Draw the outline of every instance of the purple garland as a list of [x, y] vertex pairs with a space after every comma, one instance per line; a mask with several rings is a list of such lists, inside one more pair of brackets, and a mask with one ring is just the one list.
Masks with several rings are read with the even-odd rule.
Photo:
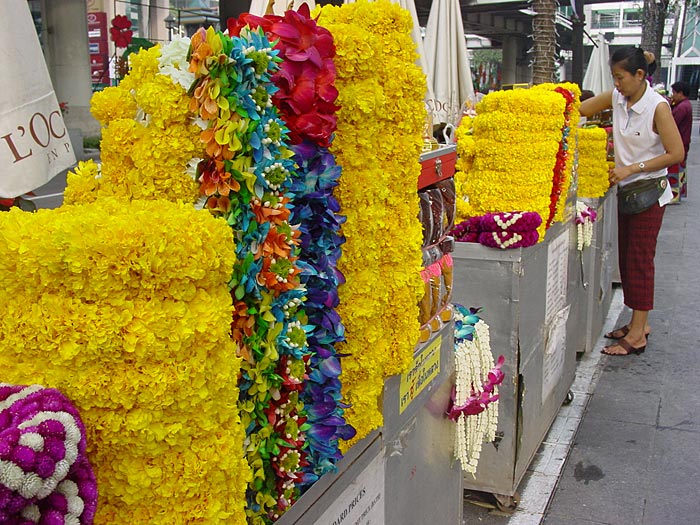
[[36, 386], [19, 386], [0, 384], [0, 525], [62, 525], [66, 523], [92, 524], [96, 510], [98, 494], [96, 480], [86, 454], [85, 428], [77, 410], [71, 402], [57, 390]]
[[303, 306], [313, 330], [307, 334], [307, 343], [312, 354], [309, 364], [309, 373], [302, 396], [310, 427], [307, 433], [309, 467], [305, 468], [304, 484], [310, 484], [327, 472], [336, 470], [335, 464], [342, 456], [337, 441], [351, 439], [357, 431], [345, 421], [339, 376], [342, 371], [339, 358], [334, 345], [344, 340], [344, 327], [335, 309], [339, 305], [338, 285], [344, 283], [344, 277], [337, 267], [344, 239], [339, 233], [344, 217], [338, 214], [340, 207], [332, 192], [337, 185], [341, 170], [333, 156], [327, 149], [306, 141], [291, 147], [295, 154], [294, 159], [299, 167], [293, 180], [295, 196], [290, 223], [299, 223], [301, 251], [297, 263], [301, 271], [301, 283], [307, 288], [307, 298]]

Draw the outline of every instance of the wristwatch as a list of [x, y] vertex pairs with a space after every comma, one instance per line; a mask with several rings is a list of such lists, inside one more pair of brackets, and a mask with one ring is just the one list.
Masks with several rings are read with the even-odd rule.
[[638, 165], [639, 168], [641, 172], [643, 172], [645, 167], [645, 163], [644, 162], [640, 162]]

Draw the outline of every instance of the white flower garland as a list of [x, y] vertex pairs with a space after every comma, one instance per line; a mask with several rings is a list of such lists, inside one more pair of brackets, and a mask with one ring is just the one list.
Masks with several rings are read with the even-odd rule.
[[592, 242], [593, 234], [593, 223], [596, 217], [589, 206], [579, 200], [576, 205], [577, 211], [576, 219], [577, 231], [577, 250], [582, 251], [584, 247], [590, 247]]
[[[473, 341], [463, 340], [456, 346], [456, 386], [455, 405], [464, 405], [473, 390], [480, 389], [482, 384], [487, 378], [488, 372], [495, 366], [491, 350], [489, 327], [483, 320], [479, 320], [474, 326], [475, 330]], [[455, 454], [462, 466], [462, 470], [475, 476], [483, 442], [493, 441], [496, 435], [498, 416], [498, 401], [489, 404], [488, 409], [476, 415], [468, 416], [461, 413], [457, 421], [455, 435]], [[493, 394], [497, 394], [497, 386]]]

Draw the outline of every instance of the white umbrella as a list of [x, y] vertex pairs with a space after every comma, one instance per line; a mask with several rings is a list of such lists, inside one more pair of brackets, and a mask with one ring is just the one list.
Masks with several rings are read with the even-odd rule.
[[310, 12], [316, 7], [315, 0], [252, 0], [249, 12], [252, 14], [259, 16], [264, 16], [268, 11], [269, 6], [271, 5], [273, 14], [282, 15], [289, 9], [297, 10], [304, 2], [309, 6]]
[[585, 73], [582, 85], [583, 89], [591, 90], [597, 95], [613, 89], [613, 82], [609, 65], [609, 46], [603, 34], [598, 34], [597, 41], [597, 46], [593, 49], [590, 60]]
[[474, 91], [460, 7], [459, 0], [433, 0], [427, 24], [424, 46], [429, 78], [432, 82], [434, 95], [433, 108], [434, 123], [448, 123], [456, 126], [461, 116], [462, 105], [468, 100], [474, 100]]

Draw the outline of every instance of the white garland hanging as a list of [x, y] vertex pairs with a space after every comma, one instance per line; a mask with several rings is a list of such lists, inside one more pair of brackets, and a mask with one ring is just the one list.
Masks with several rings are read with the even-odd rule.
[[[494, 362], [491, 350], [489, 327], [483, 320], [479, 320], [474, 326], [474, 336], [472, 341], [463, 338], [456, 346], [456, 384], [455, 405], [464, 405], [471, 394], [479, 390], [488, 378], [488, 374], [494, 367]], [[478, 414], [468, 416], [461, 412], [456, 422], [455, 439], [455, 455], [460, 462], [463, 470], [475, 475], [483, 443], [493, 441], [496, 435], [498, 416], [498, 400], [489, 404], [488, 409]], [[497, 394], [498, 387], [495, 387], [493, 394]]]

